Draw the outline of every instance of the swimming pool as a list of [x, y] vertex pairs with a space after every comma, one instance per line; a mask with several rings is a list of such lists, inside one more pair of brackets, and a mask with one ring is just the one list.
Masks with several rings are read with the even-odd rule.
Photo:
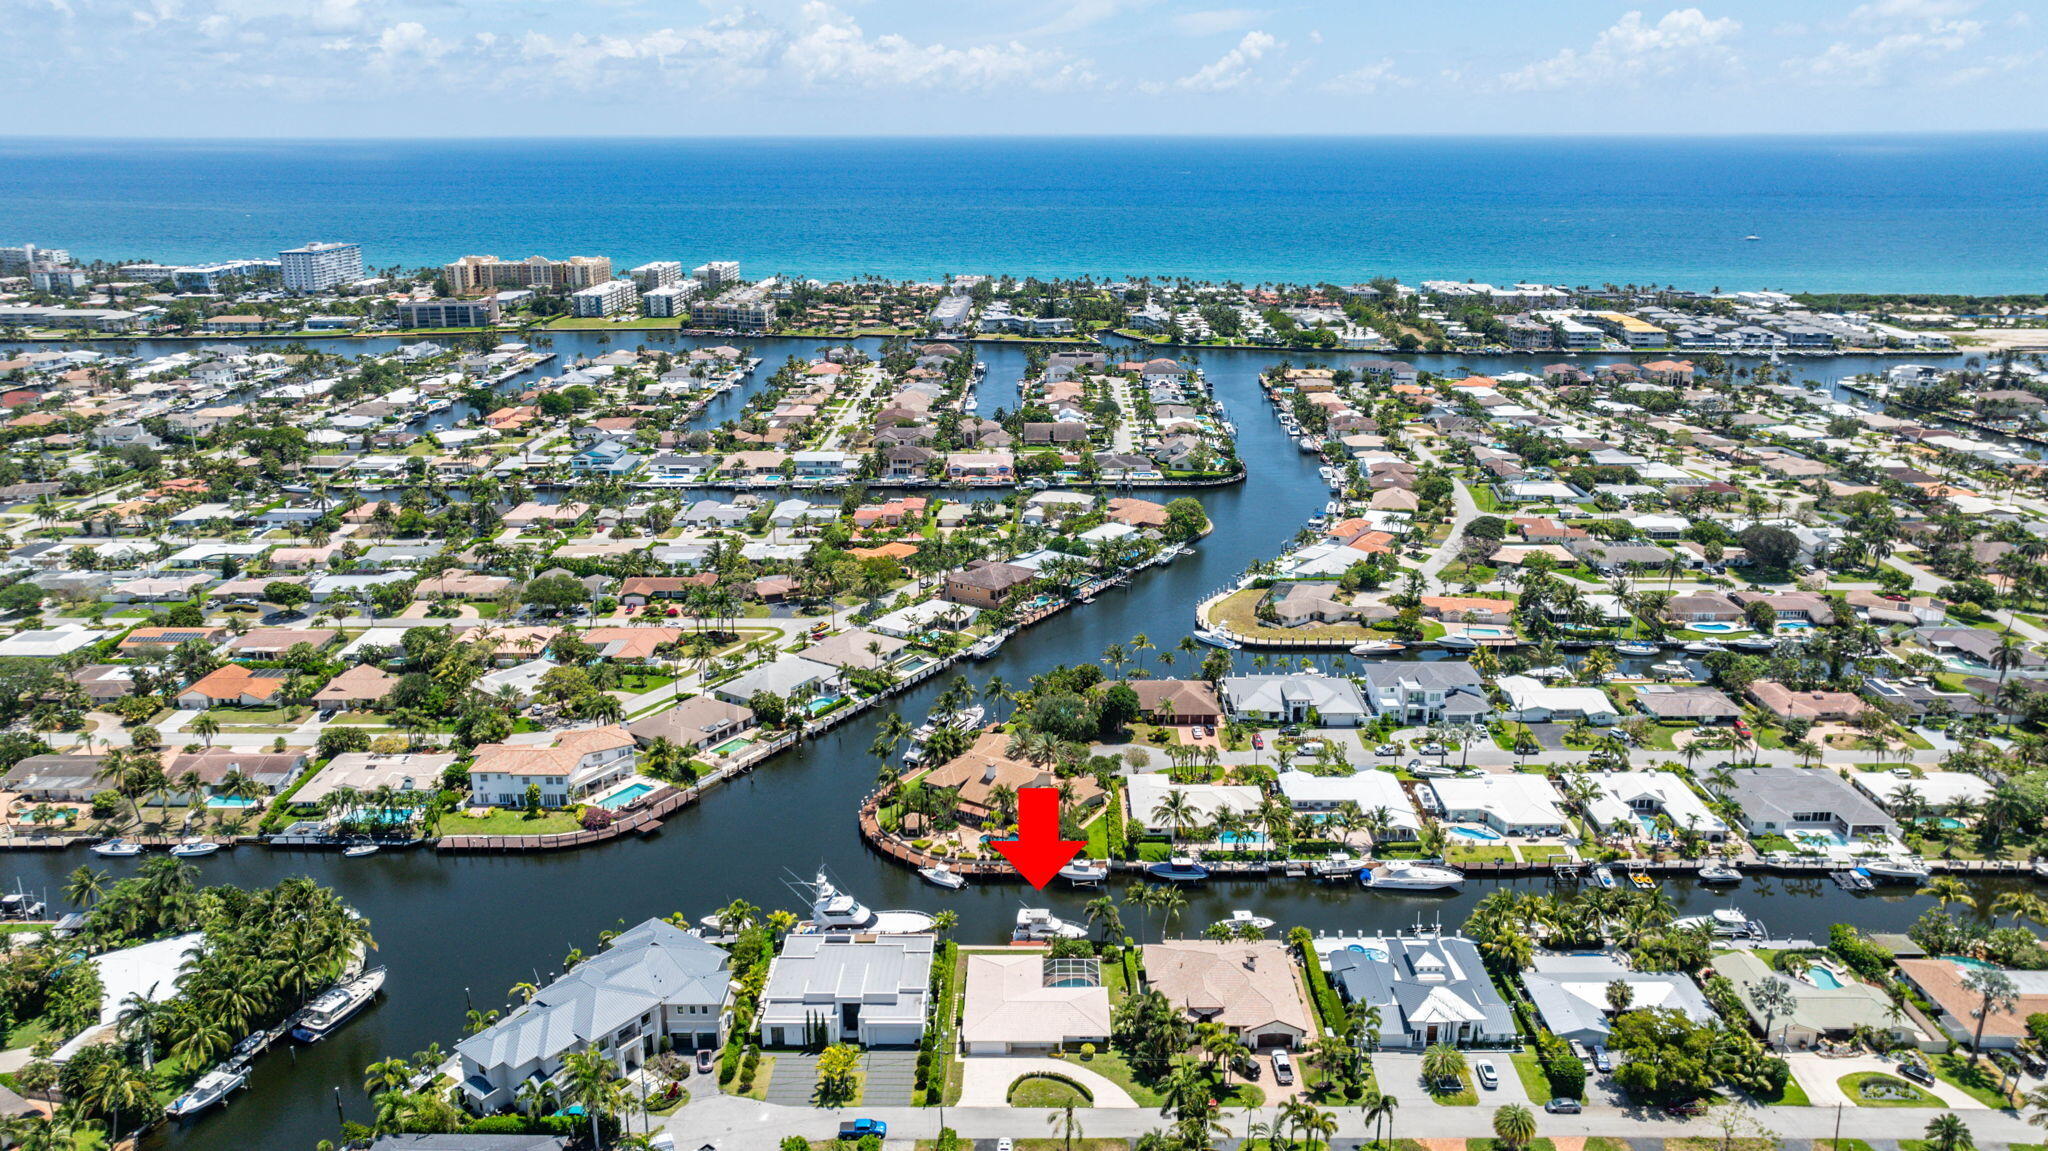
[[754, 741], [752, 737], [741, 735], [728, 740], [711, 749], [711, 754], [718, 756], [725, 756], [751, 745]]
[[1348, 952], [1359, 953], [1369, 960], [1385, 962], [1389, 959], [1388, 952], [1379, 948], [1368, 947], [1358, 944], [1350, 944], [1344, 949]]
[[1996, 969], [1996, 965], [1976, 958], [1963, 956], [1943, 956], [1949, 961], [1959, 966], [1983, 969]]
[[635, 783], [597, 801], [598, 805], [610, 810], [618, 810], [641, 798], [655, 790], [653, 785], [646, 783]]
[[1486, 842], [1502, 842], [1503, 836], [1488, 828], [1472, 826], [1453, 826], [1448, 829], [1448, 836]]
[[1746, 629], [1740, 625], [1730, 622], [1709, 621], [1691, 623], [1687, 625], [1691, 630], [1708, 634], [1732, 634]]
[[1780, 633], [1793, 633], [1811, 630], [1812, 625], [1809, 621], [1781, 621], [1777, 622], [1777, 628]]
[[1844, 986], [1840, 979], [1829, 969], [1823, 966], [1816, 965], [1809, 968], [1807, 972], [1809, 981], [1817, 988], [1828, 989], [1838, 989]]
[[1850, 841], [1837, 832], [1812, 829], [1801, 829], [1788, 832], [1788, 837], [1796, 842], [1811, 844], [1822, 847], [1847, 847]]
[[243, 809], [256, 806], [259, 801], [244, 797], [220, 796], [212, 796], [207, 799], [206, 806], [210, 808], [231, 809]]
[[1217, 841], [1225, 845], [1253, 845], [1263, 843], [1265, 839], [1264, 834], [1253, 832], [1225, 832]]
[[1475, 638], [1511, 638], [1515, 635], [1512, 629], [1504, 626], [1474, 624], [1464, 626], [1463, 634]]
[[840, 695], [831, 695], [814, 699], [806, 706], [811, 715], [820, 715], [830, 710], [845, 699]]

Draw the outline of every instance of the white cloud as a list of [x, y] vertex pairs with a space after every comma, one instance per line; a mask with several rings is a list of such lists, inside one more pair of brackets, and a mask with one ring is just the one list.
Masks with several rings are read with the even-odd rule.
[[1671, 10], [1653, 24], [1639, 11], [1631, 11], [1597, 37], [1588, 50], [1567, 49], [1502, 76], [1501, 84], [1512, 91], [1540, 91], [1611, 82], [1630, 82], [1708, 67], [1731, 67], [1737, 62], [1728, 44], [1742, 28], [1734, 18], [1710, 18], [1697, 8]]
[[1854, 9], [1842, 25], [1845, 35], [1813, 57], [1786, 61], [1793, 74], [1816, 83], [1876, 88], [1903, 82], [1926, 81], [1962, 84], [2005, 69], [1981, 59], [1959, 70], [1947, 70], [1941, 62], [1981, 39], [1986, 27], [1981, 21], [1963, 18], [1977, 6], [1969, 0], [1873, 0]]
[[1262, 30], [1254, 30], [1246, 33], [1237, 45], [1209, 64], [1174, 81], [1172, 86], [1183, 90], [1201, 92], [1222, 92], [1244, 87], [1256, 79], [1256, 65], [1260, 60], [1285, 46], [1276, 37]]
[[1264, 15], [1263, 10], [1247, 8], [1226, 8], [1179, 12], [1171, 19], [1175, 30], [1186, 36], [1206, 36], [1238, 31], [1249, 27]]
[[937, 43], [919, 43], [897, 34], [868, 35], [852, 18], [827, 4], [812, 2], [803, 7], [803, 25], [782, 53], [782, 64], [800, 80], [816, 84], [856, 84], [869, 87], [955, 88], [978, 89], [1025, 84], [1040, 88], [1079, 87], [1094, 82], [1087, 65], [1058, 50], [1033, 49], [1015, 41], [953, 48]]
[[1320, 86], [1326, 91], [1338, 94], [1355, 95], [1369, 95], [1391, 88], [1409, 86], [1414, 81], [1398, 73], [1391, 58], [1383, 58], [1377, 61], [1340, 73], [1327, 80]]

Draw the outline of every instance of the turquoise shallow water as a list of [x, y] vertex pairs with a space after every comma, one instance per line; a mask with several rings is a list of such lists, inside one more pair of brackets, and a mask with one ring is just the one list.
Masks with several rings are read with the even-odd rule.
[[607, 254], [629, 266], [651, 259], [739, 258], [749, 274], [931, 276], [952, 272], [1187, 276], [1226, 279], [1351, 282], [1373, 277], [1671, 283], [1683, 286], [1843, 290], [2041, 291], [2048, 273], [2048, 135], [1973, 135], [1940, 137], [1443, 139], [591, 140], [192, 142], [0, 140], [0, 242], [68, 247], [83, 258], [185, 260], [268, 254], [313, 238], [361, 241], [373, 266], [439, 264], [464, 254]]

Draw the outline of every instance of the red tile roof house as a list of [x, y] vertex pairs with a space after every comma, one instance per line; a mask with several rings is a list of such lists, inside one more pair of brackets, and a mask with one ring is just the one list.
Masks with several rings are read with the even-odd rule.
[[382, 701], [396, 683], [395, 677], [369, 664], [359, 664], [344, 671], [335, 677], [312, 697], [312, 702], [320, 711], [327, 713], [371, 707]]
[[1222, 722], [1223, 707], [1215, 692], [1207, 683], [1196, 680], [1162, 679], [1158, 680], [1132, 680], [1129, 684], [1137, 695], [1143, 712], [1159, 722], [1172, 725], [1218, 725]]
[[655, 599], [682, 599], [687, 597], [692, 589], [710, 587], [716, 585], [716, 576], [712, 572], [685, 577], [632, 577], [623, 581], [619, 595], [620, 602], [628, 606], [641, 607]]
[[1035, 579], [1037, 574], [1028, 568], [1002, 563], [975, 561], [965, 569], [948, 575], [942, 597], [953, 602], [986, 609], [1002, 606], [1012, 594]]
[[1829, 691], [1795, 691], [1778, 682], [1765, 680], [1752, 683], [1746, 693], [1751, 700], [1781, 720], [1800, 718], [1816, 721], [1847, 721], [1869, 709], [1870, 705], [1853, 693]]
[[240, 664], [229, 664], [209, 673], [180, 692], [177, 698], [180, 708], [201, 709], [222, 705], [258, 706], [275, 702], [290, 672], [282, 669], [252, 669]]
[[623, 727], [609, 726], [556, 733], [553, 744], [487, 744], [479, 746], [470, 769], [471, 804], [515, 808], [523, 806], [528, 785], [538, 784], [544, 807], [559, 808], [626, 778], [634, 769], [635, 740]]

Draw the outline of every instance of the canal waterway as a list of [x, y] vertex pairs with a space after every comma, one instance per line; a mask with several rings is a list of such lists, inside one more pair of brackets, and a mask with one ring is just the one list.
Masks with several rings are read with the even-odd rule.
[[[512, 857], [388, 853], [363, 859], [246, 847], [199, 862], [205, 882], [256, 886], [303, 874], [333, 887], [369, 918], [389, 975], [385, 1001], [315, 1047], [279, 1050], [257, 1063], [247, 1093], [190, 1128], [162, 1127], [151, 1142], [161, 1148], [307, 1148], [337, 1132], [337, 1104], [353, 1119], [370, 1116], [360, 1072], [373, 1061], [459, 1040], [467, 1008], [505, 1008], [513, 984], [550, 979], [571, 949], [595, 950], [599, 932], [678, 911], [695, 918], [740, 897], [765, 908], [805, 909], [806, 898], [791, 885], [822, 868], [872, 907], [957, 911], [957, 938], [978, 944], [1005, 941], [1017, 909], [1030, 902], [1076, 917], [1088, 894], [996, 884], [943, 893], [869, 851], [858, 835], [853, 812], [875, 783], [877, 764], [867, 753], [884, 707], [791, 750], [677, 814], [656, 834], [571, 853]], [[1057, 664], [1097, 658], [1106, 645], [1143, 633], [1164, 650], [1188, 633], [1198, 599], [1236, 579], [1250, 562], [1272, 556], [1328, 498], [1314, 458], [1297, 450], [1265, 408], [1256, 374], [1281, 354], [1210, 351], [1200, 361], [1239, 430], [1239, 452], [1249, 464], [1244, 484], [1198, 491], [1216, 528], [1192, 553], [1027, 630], [990, 660], [960, 669], [977, 689], [995, 675], [1014, 685]], [[1174, 931], [1192, 934], [1238, 907], [1322, 931], [1394, 931], [1420, 924], [1455, 927], [1493, 884], [1476, 882], [1456, 897], [1394, 896], [1298, 881], [1214, 883], [1193, 891]], [[1902, 930], [1931, 903], [1902, 889], [1857, 897], [1814, 879], [1752, 878], [1730, 894], [1666, 884], [1682, 909], [1738, 905], [1780, 936], [1822, 936], [1830, 923], [1849, 922], [1873, 930]], [[84, 862], [131, 875], [134, 861], [104, 861], [76, 852], [8, 855], [3, 879], [55, 897], [67, 872]], [[984, 345], [976, 351], [992, 365], [977, 401], [984, 410], [1013, 405], [1024, 349]], [[1423, 367], [1504, 371], [1541, 362], [1533, 359], [1413, 357]], [[754, 341], [762, 379], [789, 353], [814, 351], [823, 341]], [[1799, 376], [1827, 382], [1879, 363], [1845, 358], [1797, 364]], [[891, 701], [907, 721], [920, 722], [950, 675]], [[576, 354], [605, 350], [588, 337], [557, 332], [551, 373]], [[716, 421], [737, 410], [747, 388], [716, 400], [705, 418]], [[1156, 938], [1161, 924], [1133, 913], [1128, 926]], [[342, 350], [370, 351], [363, 341], [336, 341]], [[1139, 491], [1162, 500], [1181, 493]]]

